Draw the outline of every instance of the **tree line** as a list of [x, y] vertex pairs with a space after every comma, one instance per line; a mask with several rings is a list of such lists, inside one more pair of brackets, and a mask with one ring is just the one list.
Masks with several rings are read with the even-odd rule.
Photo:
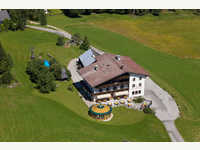
[[1, 43], [0, 44], [0, 85], [6, 84], [10, 84], [14, 78], [13, 77], [11, 73], [10, 74], [11, 69], [13, 66], [13, 61], [10, 55], [6, 53]]
[[[73, 17], [80, 17], [80, 15], [89, 15], [93, 13], [99, 14], [103, 13], [116, 14], [122, 14], [120, 15], [130, 14], [138, 16], [142, 16], [147, 14], [151, 14], [155, 16], [159, 16], [165, 10], [159, 9], [62, 9], [62, 11], [66, 16]], [[200, 9], [192, 9], [188, 10], [182, 10], [185, 11], [191, 12], [196, 15], [200, 15]], [[169, 9], [167, 11], [176, 13], [178, 11], [175, 9]]]
[[46, 25], [47, 23], [46, 15], [44, 10], [42, 9], [7, 9], [8, 12], [10, 16], [10, 19], [5, 19], [1, 25], [0, 23], [0, 29], [1, 33], [3, 31], [13, 30], [11, 31], [22, 30], [26, 29], [25, 28], [26, 23], [27, 25], [27, 20], [37, 21], [41, 21], [40, 22], [41, 25]]

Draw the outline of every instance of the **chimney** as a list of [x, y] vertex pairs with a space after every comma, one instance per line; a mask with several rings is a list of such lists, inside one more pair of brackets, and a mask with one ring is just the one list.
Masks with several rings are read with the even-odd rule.
[[120, 55], [116, 55], [115, 58], [116, 60], [120, 61]]
[[95, 71], [99, 70], [98, 69], [98, 65], [95, 65], [94, 68]]
[[120, 67], [121, 71], [124, 67], [124, 66], [123, 63]]

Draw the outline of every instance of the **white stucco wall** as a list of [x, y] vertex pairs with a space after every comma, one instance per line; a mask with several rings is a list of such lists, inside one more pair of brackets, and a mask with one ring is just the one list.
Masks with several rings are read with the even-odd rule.
[[[143, 75], [130, 74], [129, 79], [129, 98], [131, 98], [139, 96], [143, 96], [144, 94], [145, 83], [146, 77]], [[134, 91], [136, 93], [137, 90], [137, 94], [133, 94]], [[138, 85], [141, 83], [141, 86]], [[141, 91], [140, 95], [139, 92], [139, 91]], [[132, 86], [135, 85], [135, 87]], [[140, 79], [141, 76], [141, 81]], [[134, 79], [135, 77], [135, 81]]]

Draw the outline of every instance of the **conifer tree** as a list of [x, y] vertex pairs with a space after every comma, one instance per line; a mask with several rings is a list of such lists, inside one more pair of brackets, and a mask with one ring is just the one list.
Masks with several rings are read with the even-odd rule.
[[87, 50], [88, 50], [90, 46], [89, 41], [87, 37], [88, 36], [85, 36], [83, 41], [80, 46], [80, 49]]

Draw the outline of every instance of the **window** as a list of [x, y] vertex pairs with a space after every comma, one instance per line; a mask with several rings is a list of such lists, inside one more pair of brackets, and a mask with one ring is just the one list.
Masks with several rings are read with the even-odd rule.
[[139, 94], [141, 94], [141, 90], [139, 90]]
[[124, 88], [124, 85], [120, 85], [120, 88]]
[[135, 94], [138, 94], [138, 91], [136, 91]]
[[133, 84], [132, 86], [134, 89], [135, 85], [135, 84]]
[[142, 77], [139, 77], [140, 80], [142, 80]]
[[109, 91], [110, 89], [111, 88], [107, 87], [106, 90]]
[[142, 85], [142, 83], [139, 83], [140, 88]]
[[135, 81], [135, 78], [133, 78], [133, 81]]
[[133, 95], [136, 93], [133, 91], [132, 94]]
[[118, 87], [113, 87], [114, 90], [118, 89], [116, 88]]
[[99, 92], [102, 92], [102, 89], [100, 87]]

